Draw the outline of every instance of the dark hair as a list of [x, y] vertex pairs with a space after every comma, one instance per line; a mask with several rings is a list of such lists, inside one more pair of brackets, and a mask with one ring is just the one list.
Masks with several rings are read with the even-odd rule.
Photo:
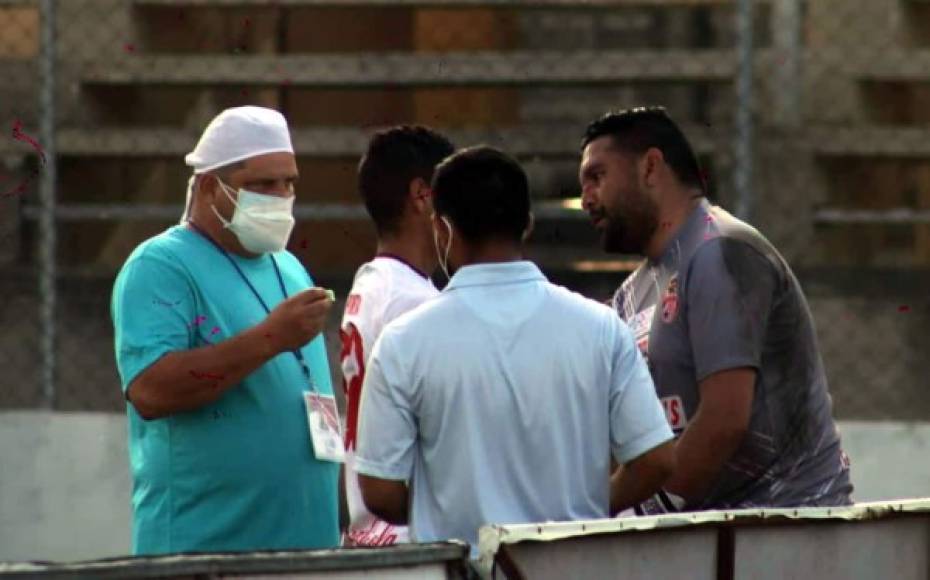
[[465, 149], [448, 158], [437, 167], [432, 183], [434, 194], [434, 207], [437, 214], [449, 218], [467, 242], [476, 243], [492, 239], [520, 241], [530, 221], [530, 202], [528, 181], [525, 173], [517, 161], [505, 153], [488, 146], [478, 146]]
[[371, 137], [366, 151], [359, 164], [358, 171], [358, 190], [379, 233], [395, 232], [403, 214], [411, 181], [419, 177], [429, 184], [436, 164], [454, 152], [454, 146], [446, 137], [427, 127], [404, 125], [377, 132]]
[[624, 152], [641, 155], [653, 147], [661, 151], [666, 162], [680, 182], [688, 186], [695, 187], [706, 193], [706, 184], [697, 158], [689, 142], [679, 127], [667, 114], [663, 107], [639, 107], [617, 112], [611, 112], [594, 121], [587, 128], [581, 144], [582, 151], [590, 142], [604, 136], [610, 136], [615, 146]]

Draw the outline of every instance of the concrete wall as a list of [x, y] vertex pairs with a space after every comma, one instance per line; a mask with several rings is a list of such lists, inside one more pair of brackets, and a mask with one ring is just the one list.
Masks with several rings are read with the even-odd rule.
[[[125, 420], [122, 414], [92, 413], [51, 413], [30, 411], [0, 412], [0, 560], [44, 560], [67, 561], [128, 554], [130, 544], [130, 483], [125, 443]], [[857, 501], [930, 496], [930, 463], [924, 460], [930, 453], [930, 423], [840, 422], [844, 444], [852, 460]]]
[[88, 559], [129, 553], [130, 547], [130, 492], [125, 419], [123, 415], [96, 413], [55, 413], [21, 411], [0, 413], [0, 560], [69, 560]]

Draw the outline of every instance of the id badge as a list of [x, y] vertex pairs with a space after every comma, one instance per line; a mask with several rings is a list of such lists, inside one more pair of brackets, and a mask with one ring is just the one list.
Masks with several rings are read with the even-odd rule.
[[344, 448], [338, 412], [334, 396], [330, 395], [326, 396], [313, 392], [305, 392], [304, 397], [310, 434], [315, 457], [320, 460], [330, 461], [340, 463], [344, 461]]

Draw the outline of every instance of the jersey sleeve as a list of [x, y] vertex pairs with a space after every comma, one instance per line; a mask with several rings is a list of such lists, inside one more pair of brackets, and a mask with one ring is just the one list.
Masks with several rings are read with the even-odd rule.
[[700, 381], [717, 372], [744, 367], [760, 368], [766, 328], [773, 304], [779, 277], [776, 267], [769, 259], [745, 242], [720, 237], [701, 246], [688, 266], [685, 291], [686, 313], [689, 337], [693, 352], [696, 380]]
[[645, 361], [637, 348], [632, 334], [627, 325], [612, 315], [606, 326], [606, 344], [610, 345], [610, 389], [608, 403], [610, 418], [610, 429], [611, 447], [615, 460], [620, 463], [625, 463], [672, 439], [673, 435], [667, 421]]
[[358, 473], [383, 479], [398, 480], [408, 480], [413, 472], [417, 432], [416, 421], [412, 404], [414, 386], [400, 362], [397, 343], [389, 333], [380, 337], [376, 342], [364, 382], [360, 412], [358, 443], [355, 460], [355, 468]]
[[374, 270], [369, 270], [357, 278], [347, 298], [340, 330], [341, 349], [340, 354], [340, 363], [343, 387], [346, 398], [346, 423], [345, 444], [347, 451], [356, 448], [359, 410], [362, 388], [365, 379], [368, 360], [374, 341], [383, 327], [381, 298], [385, 295], [377, 290], [384, 290], [381, 279]]
[[124, 393], [141, 373], [163, 356], [174, 351], [188, 350], [193, 347], [195, 329], [197, 325], [194, 292], [189, 278], [175, 260], [145, 249], [141, 254], [130, 259], [116, 278], [111, 301], [111, 315], [114, 323], [116, 360]]

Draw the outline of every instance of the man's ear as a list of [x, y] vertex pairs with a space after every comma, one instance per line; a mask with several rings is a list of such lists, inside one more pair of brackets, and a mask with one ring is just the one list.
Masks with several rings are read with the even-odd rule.
[[643, 183], [648, 186], [656, 186], [660, 168], [665, 165], [664, 155], [657, 147], [650, 147], [643, 156], [640, 163], [640, 174]]
[[215, 202], [215, 198], [218, 193], [221, 193], [220, 190], [219, 178], [215, 175], [210, 173], [206, 173], [197, 176], [194, 189], [195, 193], [211, 202]]
[[418, 213], [427, 213], [432, 211], [432, 206], [431, 201], [432, 195], [432, 191], [428, 183], [422, 178], [417, 177], [410, 181], [408, 188], [408, 199]]

